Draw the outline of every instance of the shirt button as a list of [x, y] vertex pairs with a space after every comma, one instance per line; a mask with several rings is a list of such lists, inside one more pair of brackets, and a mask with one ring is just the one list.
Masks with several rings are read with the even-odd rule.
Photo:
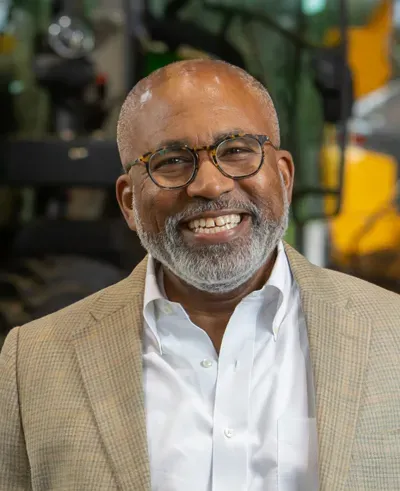
[[234, 431], [232, 429], [228, 428], [227, 427], [224, 431], [225, 436], [228, 438], [232, 438], [234, 435]]
[[213, 364], [213, 362], [212, 361], [208, 359], [204, 359], [201, 363], [201, 366], [205, 368], [210, 368]]

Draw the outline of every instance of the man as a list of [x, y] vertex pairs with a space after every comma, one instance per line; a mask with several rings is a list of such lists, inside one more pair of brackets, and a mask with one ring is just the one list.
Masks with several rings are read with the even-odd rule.
[[118, 128], [118, 143], [125, 172], [116, 184], [118, 202], [130, 229], [136, 230], [149, 256], [126, 280], [52, 315], [10, 332], [0, 357], [0, 490], [51, 490], [273, 491], [400, 490], [400, 297], [357, 279], [314, 266], [281, 241], [286, 229], [294, 172], [291, 154], [279, 148], [279, 124], [268, 92], [245, 72], [219, 61], [192, 61], [169, 65], [139, 83], [124, 102]]

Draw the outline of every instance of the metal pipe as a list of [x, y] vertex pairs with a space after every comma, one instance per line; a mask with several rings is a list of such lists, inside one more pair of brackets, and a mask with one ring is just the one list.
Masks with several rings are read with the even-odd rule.
[[[342, 117], [340, 122], [337, 126], [337, 141], [341, 151], [338, 173], [338, 182], [337, 186], [333, 188], [306, 186], [295, 191], [294, 196], [294, 200], [298, 202], [302, 198], [308, 195], [327, 196], [335, 196], [337, 201], [335, 208], [329, 217], [338, 215], [342, 207], [342, 195], [344, 183], [345, 162], [348, 137], [348, 123], [347, 119], [348, 107], [351, 101], [352, 94], [349, 93], [348, 74], [347, 72], [348, 68], [347, 62], [348, 58], [348, 7], [347, 0], [339, 0], [339, 26], [341, 41], [339, 48], [342, 62], [341, 69], [341, 97], [340, 104]], [[298, 215], [296, 206], [293, 206], [292, 211], [294, 220], [299, 224], [312, 220], [317, 220], [327, 218], [323, 213], [318, 213], [308, 216], [304, 219]]]
[[144, 16], [146, 9], [146, 0], [123, 0], [123, 4], [125, 15], [125, 88], [127, 93], [129, 92], [138, 80], [137, 68], [138, 64], [138, 52], [140, 44], [139, 39], [145, 36]]

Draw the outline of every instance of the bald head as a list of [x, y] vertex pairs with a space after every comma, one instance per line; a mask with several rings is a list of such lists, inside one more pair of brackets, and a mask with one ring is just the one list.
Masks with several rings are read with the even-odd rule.
[[117, 131], [117, 140], [119, 149], [123, 162], [126, 154], [130, 153], [138, 128], [143, 126], [144, 117], [149, 106], [155, 99], [173, 103], [169, 99], [176, 98], [177, 94], [182, 94], [196, 90], [196, 83], [202, 87], [206, 86], [212, 94], [213, 89], [217, 90], [219, 85], [224, 84], [241, 93], [250, 95], [256, 99], [270, 130], [270, 137], [275, 146], [279, 147], [280, 141], [279, 120], [272, 99], [264, 86], [245, 71], [228, 63], [217, 60], [207, 60], [199, 59], [173, 63], [157, 70], [138, 82], [128, 95], [121, 109]]

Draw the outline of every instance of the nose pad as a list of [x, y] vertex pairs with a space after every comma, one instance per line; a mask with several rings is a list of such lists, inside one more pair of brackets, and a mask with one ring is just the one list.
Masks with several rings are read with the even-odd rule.
[[195, 179], [187, 188], [187, 192], [190, 197], [201, 197], [209, 199], [215, 199], [224, 194], [233, 190], [235, 184], [234, 180], [223, 175], [216, 165], [212, 157], [206, 152], [200, 152], [204, 155], [202, 159], [199, 153], [199, 168]]

